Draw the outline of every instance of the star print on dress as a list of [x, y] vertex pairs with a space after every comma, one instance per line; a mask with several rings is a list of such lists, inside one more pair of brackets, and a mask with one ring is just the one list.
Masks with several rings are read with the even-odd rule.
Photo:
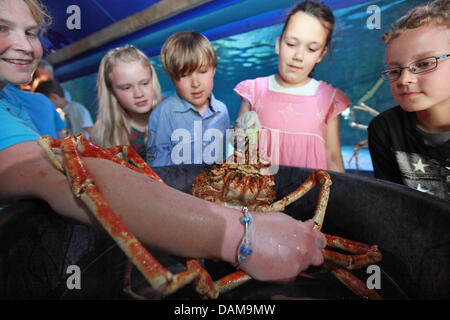
[[285, 122], [289, 121], [292, 117], [301, 115], [303, 114], [295, 110], [291, 102], [284, 108], [279, 110], [279, 111], [283, 117]]
[[322, 110], [316, 114], [320, 121], [323, 122], [325, 119], [325, 114], [323, 110]]

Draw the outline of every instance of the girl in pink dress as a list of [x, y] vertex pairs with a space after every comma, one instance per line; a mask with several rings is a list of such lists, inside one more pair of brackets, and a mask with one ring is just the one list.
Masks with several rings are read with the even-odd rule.
[[345, 172], [341, 151], [339, 132], [339, 114], [349, 106], [350, 101], [343, 92], [324, 82], [313, 79], [309, 76], [315, 65], [321, 61], [328, 49], [334, 26], [334, 16], [330, 8], [322, 2], [314, 1], [305, 1], [300, 3], [289, 13], [281, 35], [277, 40], [276, 49], [278, 56], [278, 74], [240, 82], [233, 90], [243, 99], [239, 116], [251, 110], [256, 112], [263, 128], [260, 141], [263, 145], [263, 149], [270, 153], [270, 161], [275, 164], [290, 166], [323, 169]]

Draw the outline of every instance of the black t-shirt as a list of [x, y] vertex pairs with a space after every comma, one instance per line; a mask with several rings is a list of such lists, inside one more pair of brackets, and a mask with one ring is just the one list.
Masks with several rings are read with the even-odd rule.
[[450, 200], [450, 140], [436, 146], [426, 144], [416, 125], [415, 113], [405, 112], [398, 106], [382, 113], [372, 120], [368, 127], [369, 148], [373, 164], [375, 177], [381, 179], [405, 185], [420, 191], [435, 195], [440, 198]]

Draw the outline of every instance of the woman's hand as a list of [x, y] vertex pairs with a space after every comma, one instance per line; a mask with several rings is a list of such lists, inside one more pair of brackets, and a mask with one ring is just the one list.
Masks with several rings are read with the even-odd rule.
[[284, 214], [276, 212], [268, 213], [253, 213], [254, 223], [253, 253], [241, 267], [241, 269], [257, 280], [286, 282], [295, 279], [299, 273], [306, 269], [311, 265], [321, 265], [323, 262], [323, 256], [321, 251], [326, 245], [326, 238], [322, 233], [314, 229], [314, 221], [310, 220], [303, 222], [294, 219]]

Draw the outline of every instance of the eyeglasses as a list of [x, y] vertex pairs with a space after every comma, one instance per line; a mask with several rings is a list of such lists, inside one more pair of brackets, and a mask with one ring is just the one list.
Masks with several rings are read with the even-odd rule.
[[395, 81], [399, 79], [402, 73], [402, 69], [407, 69], [414, 74], [418, 74], [430, 71], [436, 69], [438, 64], [438, 60], [444, 59], [450, 56], [450, 54], [446, 54], [438, 57], [429, 57], [421, 59], [411, 62], [408, 66], [404, 67], [398, 67], [386, 70], [381, 73], [381, 77], [385, 80]]

